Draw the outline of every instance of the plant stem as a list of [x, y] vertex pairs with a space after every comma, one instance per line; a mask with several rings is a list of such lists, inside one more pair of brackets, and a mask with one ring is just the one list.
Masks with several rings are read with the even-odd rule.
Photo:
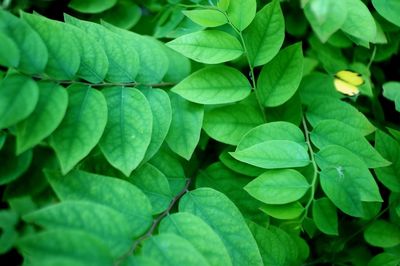
[[144, 84], [136, 82], [117, 83], [109, 82], [111, 83], [106, 82], [95, 84], [89, 82], [81, 81], [73, 81], [61, 80], [45, 79], [41, 77], [35, 77], [41, 79], [45, 81], [50, 81], [58, 83], [63, 85], [67, 85], [76, 84], [85, 85], [93, 87], [101, 87], [114, 86], [135, 87], [142, 85], [142, 86], [157, 87], [168, 87], [176, 85], [176, 83], [168, 82], [157, 83], [151, 84]]
[[151, 237], [157, 227], [163, 218], [168, 215], [171, 210], [182, 196], [187, 192], [193, 178], [188, 178], [184, 187], [171, 201], [168, 207], [158, 216], [154, 219], [152, 224], [151, 226], [146, 233], [145, 233], [135, 241], [128, 252], [123, 255], [119, 258], [117, 260], [114, 265], [117, 266], [124, 262], [127, 258], [133, 254], [136, 249], [141, 243], [142, 242], [148, 238]]
[[311, 160], [314, 172], [313, 175], [311, 183], [311, 191], [309, 199], [306, 204], [304, 214], [301, 220], [302, 221], [307, 217], [309, 208], [314, 198], [317, 184], [318, 176], [318, 167], [316, 163], [313, 149], [309, 135], [310, 135], [304, 115], [303, 114], [302, 121], [302, 122], [305, 133], [306, 142], [308, 147]]

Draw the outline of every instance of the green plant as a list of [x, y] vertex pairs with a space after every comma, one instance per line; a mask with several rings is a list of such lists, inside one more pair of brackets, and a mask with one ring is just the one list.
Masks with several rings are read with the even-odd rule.
[[[21, 1], [4, 1], [0, 14], [0, 179], [3, 203], [0, 213], [0, 252], [9, 260], [23, 256], [23, 265], [323, 265], [400, 265], [400, 137], [398, 113], [400, 104], [399, 68], [394, 68], [400, 41], [400, 6], [397, 0], [378, 1], [345, 0], [259, 1], [253, 0], [131, 1], [121, 0], [71, 1], [63, 9], [64, 21], [46, 18], [55, 8], [52, 1]], [[360, 74], [364, 84], [352, 89], [361, 93], [351, 97], [338, 93], [334, 86], [335, 74], [343, 70], [350, 70]]]

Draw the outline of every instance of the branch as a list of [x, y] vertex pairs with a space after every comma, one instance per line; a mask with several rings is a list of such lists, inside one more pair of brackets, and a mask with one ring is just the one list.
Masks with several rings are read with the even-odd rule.
[[116, 260], [115, 266], [118, 266], [130, 256], [133, 254], [136, 249], [141, 243], [142, 242], [148, 238], [151, 237], [157, 227], [163, 218], [168, 215], [171, 210], [183, 195], [187, 192], [190, 185], [192, 181], [192, 178], [189, 178], [186, 182], [186, 183], [184, 187], [171, 201], [169, 205], [166, 210], [163, 211], [153, 222], [149, 230], [135, 241], [129, 251], [125, 254]]

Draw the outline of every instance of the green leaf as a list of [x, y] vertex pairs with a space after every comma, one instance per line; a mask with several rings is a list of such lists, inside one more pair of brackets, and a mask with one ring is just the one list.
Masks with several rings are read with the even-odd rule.
[[278, 52], [283, 43], [285, 30], [285, 24], [283, 14], [278, 0], [276, 0], [264, 6], [256, 15], [255, 18], [248, 28], [244, 32], [243, 36], [245, 44], [247, 48], [248, 55], [252, 66], [260, 66], [269, 62]]
[[234, 68], [223, 66], [213, 66], [198, 70], [172, 88], [171, 90], [189, 101], [201, 104], [219, 104], [230, 103], [242, 100], [250, 94], [251, 90], [251, 85], [245, 76], [239, 71]]
[[2, 32], [14, 41], [18, 48], [20, 55], [20, 60], [17, 68], [23, 72], [31, 74], [42, 74], [44, 70], [47, 63], [48, 57], [48, 52], [46, 47], [40, 36], [25, 21], [20, 19], [16, 17], [10, 13], [0, 8], [0, 32]]
[[179, 82], [186, 77], [191, 74], [191, 63], [189, 59], [181, 54], [172, 49], [168, 47], [163, 43], [159, 42], [160, 48], [161, 46], [163, 50], [167, 56], [169, 64], [168, 63], [169, 66], [167, 72], [164, 77], [163, 80], [167, 82], [172, 82], [176, 83]]
[[110, 31], [101, 25], [91, 22], [80, 20], [66, 14], [63, 17], [66, 23], [73, 25], [83, 30], [87, 34], [91, 36], [99, 42], [106, 54], [109, 62], [109, 67], [105, 79], [111, 82], [134, 82], [139, 68], [139, 57], [137, 52], [133, 46], [128, 43], [121, 37], [117, 34]]
[[219, 159], [226, 167], [235, 172], [241, 174], [248, 176], [254, 177], [258, 176], [264, 172], [265, 172], [265, 169], [260, 168], [241, 162], [236, 160], [229, 154], [229, 150], [225, 150], [219, 155]]
[[[140, 35], [133, 32], [121, 29], [103, 21], [102, 20], [102, 25], [111, 31], [119, 35], [123, 40], [126, 45], [134, 47], [138, 53], [140, 65], [136, 66], [139, 68], [136, 77], [136, 81], [140, 83], [151, 84], [160, 82], [166, 73], [168, 69], [168, 58], [164, 50], [160, 45], [153, 37], [145, 36]], [[163, 44], [164, 48], [166, 46]]]
[[338, 218], [335, 206], [332, 203], [329, 199], [324, 197], [313, 201], [312, 210], [313, 219], [317, 228], [324, 233], [330, 235], [339, 235], [338, 228]]
[[151, 139], [143, 160], [145, 162], [152, 158], [157, 151], [159, 150], [167, 135], [171, 124], [172, 118], [172, 112], [171, 103], [168, 94], [164, 90], [146, 87], [141, 87], [140, 90], [145, 96], [150, 106], [153, 120], [152, 124]]
[[160, 266], [160, 264], [155, 260], [154, 259], [147, 256], [139, 255], [132, 255], [134, 256], [129, 256], [125, 261], [120, 264], [123, 266]]
[[225, 194], [239, 209], [244, 215], [254, 215], [259, 213], [258, 207], [262, 205], [247, 193], [243, 188], [249, 181], [249, 179], [242, 175], [232, 172], [221, 163], [219, 162], [215, 162], [209, 166], [203, 171], [200, 172], [196, 178], [196, 187], [207, 187], [212, 188], [216, 190]]
[[272, 122], [263, 124], [252, 129], [245, 134], [237, 146], [237, 151], [239, 151], [250, 147], [263, 142], [273, 140], [287, 140], [296, 142], [301, 145], [303, 145], [305, 149], [307, 149], [307, 145], [305, 141], [304, 135], [300, 129], [296, 126], [294, 124], [282, 121]]
[[255, 0], [230, 0], [230, 2], [226, 12], [230, 21], [233, 25], [235, 27], [240, 31], [244, 30], [253, 20], [256, 14], [257, 5], [257, 1]]
[[373, 246], [387, 248], [396, 246], [400, 244], [400, 228], [397, 224], [391, 223], [385, 220], [375, 220], [364, 232], [364, 237], [367, 243]]
[[64, 31], [68, 32], [75, 41], [75, 45], [78, 49], [80, 55], [81, 61], [80, 66], [76, 75], [92, 83], [99, 83], [103, 81], [108, 71], [109, 67], [109, 62], [106, 54], [103, 48], [97, 40], [92, 36], [87, 34], [79, 28], [69, 24], [64, 24]]
[[99, 13], [104, 11], [114, 6], [117, 2], [117, 0], [73, 0], [69, 2], [68, 7], [69, 7], [79, 12], [84, 13]]
[[292, 123], [296, 125], [300, 125], [302, 120], [303, 114], [303, 107], [299, 92], [297, 91], [290, 99], [283, 104], [276, 107], [270, 107], [265, 109], [265, 113], [268, 114], [266, 117], [267, 122], [284, 121]]
[[193, 246], [190, 242], [183, 238], [174, 234], [166, 233], [153, 236], [145, 241], [141, 250], [143, 255], [151, 258], [161, 265], [170, 266], [182, 265], [195, 266], [203, 266], [209, 265], [203, 255], [197, 250]]
[[61, 122], [66, 112], [68, 101], [68, 95], [65, 89], [56, 83], [46, 82], [38, 82], [39, 90], [39, 99], [35, 109], [28, 117], [16, 125], [17, 154], [20, 154], [36, 145], [51, 134]]
[[304, 211], [304, 207], [297, 201], [295, 202], [294, 202], [282, 205], [266, 205], [266, 204], [261, 207], [260, 206], [261, 212], [262, 211], [268, 215], [277, 219], [286, 219], [284, 220], [294, 219], [300, 216]]
[[329, 75], [317, 72], [313, 72], [310, 74], [305, 76], [302, 80], [299, 87], [299, 91], [301, 98], [302, 102], [306, 104], [311, 104], [317, 99], [325, 99], [319, 96], [329, 97], [330, 100], [337, 99], [342, 97], [340, 93], [335, 90], [334, 83], [334, 78]]
[[129, 29], [136, 25], [140, 19], [142, 15], [142, 11], [141, 7], [137, 4], [133, 2], [129, 1], [118, 1], [116, 5], [102, 13], [97, 16], [101, 18], [102, 22], [105, 21], [114, 25], [117, 27], [125, 29]]
[[222, 241], [209, 225], [208, 225], [200, 218], [190, 213], [180, 212], [168, 216], [162, 220], [159, 227], [159, 231], [161, 234], [168, 233], [175, 234], [189, 241], [193, 246], [207, 261], [210, 266], [228, 265], [232, 265], [229, 255]]
[[206, 112], [204, 118], [203, 128], [209, 136], [221, 142], [233, 145], [237, 145], [242, 137], [250, 130], [264, 122], [262, 115], [257, 107], [241, 103], [225, 106], [212, 109]]
[[387, 20], [396, 25], [400, 28], [400, 19], [398, 15], [400, 12], [400, 5], [399, 1], [393, 0], [382, 0], [376, 1], [378, 0], [372, 0], [372, 3], [377, 12], [383, 17]]
[[201, 31], [184, 35], [174, 40], [167, 43], [167, 46], [187, 57], [198, 62], [209, 64], [216, 64], [230, 61], [237, 58], [243, 54], [243, 49], [238, 39], [225, 32], [216, 30], [208, 30], [206, 31]]
[[360, 0], [351, 0], [346, 2], [347, 10], [348, 10], [346, 19], [341, 27], [341, 30], [348, 34], [364, 41], [370, 42], [374, 42], [375, 40], [377, 30], [374, 18], [371, 14], [367, 6]]
[[107, 246], [115, 258], [121, 255], [125, 252], [127, 252], [132, 244], [132, 240], [130, 239], [133, 235], [130, 225], [124, 215], [116, 210], [106, 206], [91, 202], [79, 201], [66, 201], [29, 213], [22, 218], [28, 222], [37, 224], [46, 229], [70, 230], [71, 229], [85, 232], [100, 238]]
[[369, 261], [368, 266], [383, 266], [381, 265], [390, 266], [395, 266], [399, 265], [400, 261], [400, 259], [398, 255], [397, 254], [393, 254], [388, 252], [383, 252], [385, 253], [381, 253], [375, 256]]
[[307, 2], [304, 8], [304, 12], [313, 30], [317, 35], [320, 40], [324, 43], [337, 31], [341, 28], [345, 21], [347, 16], [348, 7], [346, 2], [342, 1], [326, 0], [311, 0]]
[[363, 114], [350, 104], [337, 100], [329, 98], [324, 97], [313, 102], [308, 106], [306, 115], [308, 120], [312, 126], [316, 126], [319, 122], [328, 119], [332, 119], [340, 121], [351, 127], [357, 131], [364, 136], [368, 135], [376, 130], [375, 128]]
[[112, 208], [122, 213], [126, 218], [130, 227], [131, 235], [136, 237], [141, 235], [150, 225], [152, 221], [150, 202], [140, 189], [126, 181], [118, 179], [89, 173], [81, 171], [73, 171], [64, 177], [59, 172], [45, 171], [46, 176], [53, 189], [61, 201], [80, 200], [92, 202], [104, 205]]
[[79, 85], [75, 84], [67, 88], [69, 96], [69, 102], [65, 117], [60, 125], [51, 136], [50, 143], [54, 149], [60, 162], [62, 173], [66, 174], [82, 159], [88, 155], [101, 138], [107, 121], [107, 104], [101, 92], [84, 85]]
[[70, 80], [74, 78], [80, 66], [80, 55], [78, 47], [76, 46], [73, 38], [65, 29], [65, 24], [57, 21], [48, 19], [42, 16], [35, 14], [21, 13], [22, 18], [36, 31], [43, 40], [47, 47], [48, 51], [48, 59], [45, 71], [46, 74], [55, 79], [64, 80]]
[[4, 254], [6, 253], [11, 249], [18, 237], [18, 233], [15, 229], [15, 225], [16, 226], [18, 221], [18, 217], [16, 213], [14, 211], [10, 210], [4, 210], [4, 209], [0, 211], [0, 254]]
[[297, 167], [307, 166], [310, 162], [309, 156], [306, 149], [302, 146], [294, 141], [282, 140], [271, 140], [269, 141], [262, 142], [245, 149], [236, 151], [230, 153], [234, 158], [240, 161], [256, 166], [267, 169]]
[[387, 82], [382, 86], [383, 88], [383, 96], [388, 99], [394, 102], [395, 103], [395, 107], [398, 112], [400, 112], [400, 82], [396, 82], [392, 81], [393, 82]]
[[262, 260], [256, 243], [240, 212], [237, 208], [224, 194], [209, 188], [200, 188], [187, 193], [181, 198], [179, 205], [179, 211], [189, 212], [200, 217], [202, 219], [214, 230], [221, 239], [227, 249], [232, 261], [232, 265], [262, 265]]
[[158, 214], [166, 210], [170, 203], [172, 199], [172, 195], [168, 181], [165, 175], [159, 170], [155, 167], [149, 163], [146, 163], [132, 173], [127, 180], [139, 188], [142, 192], [146, 194], [151, 203], [152, 207], [152, 214]]
[[361, 200], [366, 201], [374, 201], [381, 202], [382, 200], [380, 195], [378, 186], [375, 181], [372, 175], [365, 164], [360, 158], [353, 154], [348, 150], [340, 146], [331, 145], [323, 148], [316, 154], [316, 161], [319, 167], [323, 170], [333, 168], [336, 170], [336, 178], [341, 182], [337, 182], [337, 186], [346, 186], [354, 188]]
[[275, 58], [263, 67], [257, 81], [258, 94], [263, 105], [267, 107], [272, 107], [280, 105], [289, 100], [295, 93], [299, 85], [302, 78], [303, 68], [303, 57], [301, 43], [297, 43], [286, 48], [279, 52]]
[[53, 265], [72, 265], [76, 266], [93, 265], [105, 266], [113, 264], [113, 259], [106, 245], [97, 237], [82, 231], [59, 229], [53, 229], [34, 234], [31, 234], [17, 241], [17, 245], [27, 261], [33, 265], [44, 265], [48, 266]]
[[169, 93], [172, 110], [172, 120], [169, 131], [166, 137], [166, 141], [168, 145], [175, 153], [188, 160], [190, 159], [199, 141], [204, 112], [203, 106], [189, 102], [178, 95], [173, 93]]
[[186, 16], [194, 22], [204, 27], [215, 27], [223, 25], [227, 23], [228, 21], [225, 15], [221, 12], [217, 10], [211, 9], [198, 9], [196, 10], [188, 10], [182, 11], [185, 16]]
[[297, 171], [292, 169], [283, 169], [281, 170], [274, 170], [268, 171], [256, 178], [248, 184], [244, 188], [250, 195], [259, 200], [267, 204], [284, 204], [292, 202], [298, 200], [306, 193], [310, 186], [305, 177]]
[[400, 193], [400, 175], [399, 177], [400, 169], [400, 144], [388, 135], [382, 131], [378, 130], [376, 133], [375, 146], [376, 150], [385, 158], [392, 162], [392, 164], [388, 166], [374, 169], [375, 172], [379, 181], [388, 188], [392, 191]]
[[290, 253], [288, 249], [288, 243], [281, 240], [282, 235], [287, 235], [284, 231], [278, 228], [274, 230], [270, 230], [266, 228], [260, 226], [253, 222], [249, 222], [248, 224], [251, 231], [254, 237], [257, 242], [262, 258], [264, 265], [270, 265], [283, 266], [288, 265], [290, 257]]
[[39, 90], [36, 82], [30, 78], [22, 75], [16, 74], [11, 74], [7, 76], [7, 77], [0, 81], [0, 129], [9, 127], [15, 124], [28, 117], [34, 110], [37, 104], [39, 96]]
[[0, 51], [0, 65], [2, 65], [8, 67], [12, 67], [14, 68], [18, 66], [20, 59], [20, 53], [17, 44], [9, 37], [0, 31], [0, 41], [2, 44], [2, 48]]
[[137, 167], [144, 157], [151, 138], [152, 122], [152, 112], [146, 98], [138, 89], [119, 86], [103, 89], [102, 92], [106, 100], [108, 109], [108, 117], [107, 124], [99, 144], [101, 150], [107, 159], [109, 163], [122, 172], [125, 176], [129, 176], [133, 170]]
[[311, 141], [320, 149], [329, 145], [337, 145], [349, 150], [360, 158], [370, 168], [374, 168], [388, 166], [390, 163], [381, 156], [367, 141], [360, 132], [345, 124], [339, 121], [328, 119], [330, 120], [323, 120], [316, 125], [311, 133]]

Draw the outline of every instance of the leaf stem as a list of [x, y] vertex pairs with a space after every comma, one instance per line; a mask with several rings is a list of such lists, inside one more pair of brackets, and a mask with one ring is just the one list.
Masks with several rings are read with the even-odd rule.
[[315, 195], [318, 177], [318, 167], [315, 160], [315, 157], [313, 149], [310, 138], [310, 134], [304, 115], [302, 117], [302, 123], [305, 133], [306, 142], [308, 147], [311, 160], [314, 172], [313, 175], [311, 183], [311, 191], [310, 196], [305, 206], [305, 209], [304, 214], [301, 220], [302, 221], [306, 218], [308, 214], [309, 208], [313, 200]]
[[105, 82], [96, 84], [88, 82], [82, 81], [70, 81], [64, 80], [66, 81], [60, 80], [47, 79], [43, 79], [41, 80], [56, 82], [63, 85], [67, 85], [76, 84], [87, 85], [95, 88], [98, 87], [117, 86], [132, 87], [136, 87], [141, 85], [145, 86], [154, 87], [168, 87], [176, 85], [176, 83], [168, 82], [157, 83], [151, 84], [147, 84], [135, 82], [120, 82], [122, 83], [117, 82], [113, 83], [114, 82]]
[[171, 210], [179, 200], [188, 190], [193, 178], [188, 178], [184, 187], [171, 201], [168, 207], [160, 214], [154, 219], [152, 224], [150, 228], [140, 237], [134, 242], [129, 251], [117, 259], [117, 260], [114, 265], [117, 266], [121, 264], [123, 262], [130, 256], [131, 256], [141, 243], [148, 238], [151, 237], [157, 227], [163, 218], [168, 215]]

